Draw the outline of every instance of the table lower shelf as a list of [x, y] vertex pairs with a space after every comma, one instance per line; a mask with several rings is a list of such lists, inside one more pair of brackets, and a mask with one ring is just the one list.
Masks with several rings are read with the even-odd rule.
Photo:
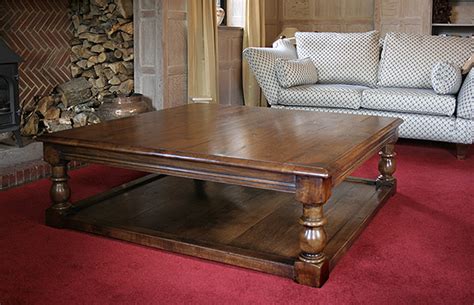
[[[121, 186], [110, 191], [82, 201], [75, 204], [74, 212], [68, 215], [65, 220], [65, 227], [93, 233], [148, 246], [257, 270], [294, 279], [294, 265], [299, 253], [299, 240], [298, 235], [302, 227], [297, 221], [302, 213], [302, 205], [296, 201], [294, 195], [280, 192], [166, 176], [151, 175]], [[333, 268], [338, 260], [347, 250], [379, 208], [394, 192], [394, 187], [384, 186], [376, 189], [375, 182], [366, 180], [349, 179], [334, 189], [332, 197], [324, 207], [328, 222], [326, 229], [328, 236], [328, 243], [324, 251], [329, 260], [329, 269]]]

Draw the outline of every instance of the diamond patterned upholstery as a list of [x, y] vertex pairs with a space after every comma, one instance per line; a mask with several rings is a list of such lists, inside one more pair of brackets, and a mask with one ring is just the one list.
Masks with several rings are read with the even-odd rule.
[[[286, 39], [277, 41], [272, 48], [248, 48], [244, 53], [264, 93], [272, 107], [305, 110], [399, 117], [406, 121], [400, 128], [400, 137], [409, 138], [470, 144], [474, 141], [474, 72], [470, 72], [462, 84], [457, 97], [455, 95], [460, 79], [457, 71], [472, 52], [474, 40], [451, 37], [424, 36], [415, 34], [399, 33], [388, 33], [384, 41], [384, 48], [378, 74], [378, 89], [373, 89], [377, 79], [377, 60], [372, 59], [374, 52], [371, 47], [365, 49], [357, 44], [372, 44], [372, 39], [379, 36], [374, 32], [356, 34], [324, 33], [297, 33], [298, 50]], [[310, 56], [319, 74], [318, 84], [307, 84], [284, 88], [279, 84], [277, 76], [276, 62], [299, 63], [294, 59]], [[307, 75], [299, 75], [295, 74], [289, 77], [286, 85], [300, 83]], [[377, 55], [379, 46], [377, 37], [374, 43]]]
[[279, 58], [290, 59], [297, 59], [297, 55], [296, 50], [292, 43], [287, 39], [280, 39], [274, 44], [273, 48], [257, 48], [253, 47], [245, 49], [243, 53], [249, 64], [250, 68], [254, 74], [258, 83], [262, 90], [269, 104], [276, 104], [278, 101], [279, 92], [281, 88], [278, 82], [275, 69], [276, 60]]
[[295, 86], [301, 85], [314, 84], [318, 82], [318, 72], [311, 59], [310, 58], [296, 59], [297, 60], [277, 58], [276, 62], [276, 66], [275, 68], [277, 76], [278, 81], [281, 87], [285, 88], [289, 88]]
[[462, 80], [461, 69], [447, 62], [439, 63], [434, 65], [432, 71], [431, 76], [431, 80], [432, 86], [434, 90], [437, 94], [457, 94], [462, 84]]
[[313, 85], [309, 85], [293, 87], [281, 90], [278, 104], [282, 105], [297, 106], [308, 106], [331, 107], [337, 107], [353, 109], [359, 109], [361, 105], [362, 91], [369, 87], [349, 85], [317, 84]]
[[319, 71], [319, 83], [329, 83], [361, 85], [371, 87], [375, 87], [377, 80], [377, 72], [379, 61], [379, 33], [375, 31], [364, 33], [327, 33], [297, 32], [295, 36], [296, 37], [298, 58], [310, 57]]
[[454, 114], [456, 103], [456, 99], [454, 95], [437, 95], [433, 90], [429, 89], [397, 88], [381, 88], [379, 89], [374, 89], [364, 90], [362, 94], [362, 100], [361, 107], [367, 109], [421, 114], [450, 116]]
[[403, 119], [404, 123], [399, 128], [399, 136], [402, 138], [407, 138], [448, 142], [466, 144], [472, 144], [474, 140], [474, 121], [460, 118], [441, 116], [433, 116], [417, 114], [401, 113], [361, 109], [357, 110], [337, 108], [307, 107], [284, 106], [276, 105], [271, 108], [289, 109], [294, 110], [304, 110], [324, 112], [345, 113], [353, 114], [370, 115], [389, 117], [397, 117]]
[[433, 36], [408, 33], [392, 33], [386, 33], [380, 64], [379, 79], [378, 86], [383, 87], [429, 88], [432, 88], [431, 79], [431, 72], [434, 65], [439, 62], [448, 62], [460, 68], [471, 55], [473, 50], [473, 39], [468, 38]]
[[474, 71], [472, 68], [466, 77], [459, 93], [458, 98], [457, 116], [465, 119], [474, 120]]

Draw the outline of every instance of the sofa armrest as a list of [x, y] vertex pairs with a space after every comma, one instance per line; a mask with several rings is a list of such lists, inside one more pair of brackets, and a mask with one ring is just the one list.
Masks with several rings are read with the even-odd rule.
[[243, 55], [249, 63], [250, 68], [253, 73], [267, 100], [272, 105], [277, 104], [280, 90], [280, 86], [278, 82], [275, 70], [275, 63], [278, 58], [293, 59], [297, 58], [296, 50], [293, 44], [287, 39], [279, 39], [273, 46], [273, 48], [261, 48], [251, 47], [244, 50]]
[[472, 120], [474, 120], [474, 69], [471, 68], [470, 72], [469, 72], [464, 81], [458, 95], [457, 104], [457, 117]]

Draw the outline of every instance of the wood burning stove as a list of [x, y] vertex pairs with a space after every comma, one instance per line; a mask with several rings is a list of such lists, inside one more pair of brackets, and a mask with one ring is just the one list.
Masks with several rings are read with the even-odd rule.
[[19, 90], [18, 82], [19, 78], [18, 73], [18, 66], [21, 61], [21, 58], [6, 46], [4, 42], [0, 40], [0, 132], [13, 132], [15, 136], [18, 146], [23, 147], [19, 129], [20, 125]]

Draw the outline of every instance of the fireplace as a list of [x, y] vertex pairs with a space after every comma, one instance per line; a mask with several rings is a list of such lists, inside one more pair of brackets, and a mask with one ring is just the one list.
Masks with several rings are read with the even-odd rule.
[[18, 71], [18, 65], [21, 60], [21, 58], [7, 47], [4, 42], [0, 40], [0, 133], [5, 132], [13, 132], [15, 136], [18, 146], [23, 147], [19, 129], [20, 124], [19, 115], [20, 114], [19, 107]]

